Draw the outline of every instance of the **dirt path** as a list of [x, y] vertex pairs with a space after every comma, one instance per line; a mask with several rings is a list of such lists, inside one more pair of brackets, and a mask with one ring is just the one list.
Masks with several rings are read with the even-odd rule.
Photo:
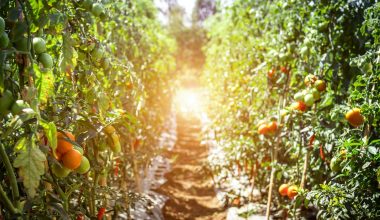
[[211, 177], [202, 170], [202, 164], [206, 162], [208, 153], [206, 147], [200, 145], [200, 122], [193, 119], [186, 120], [177, 116], [177, 127], [178, 139], [173, 151], [167, 153], [168, 158], [173, 158], [172, 171], [165, 175], [168, 181], [157, 190], [160, 193], [169, 197], [163, 209], [163, 214], [166, 220], [175, 219], [211, 219], [216, 220], [221, 219], [225, 219], [226, 215], [221, 203], [217, 199], [213, 187]]

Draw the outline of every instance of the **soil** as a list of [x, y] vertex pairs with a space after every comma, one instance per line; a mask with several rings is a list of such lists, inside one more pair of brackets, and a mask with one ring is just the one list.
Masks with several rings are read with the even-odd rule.
[[177, 143], [172, 151], [166, 152], [166, 156], [172, 159], [172, 170], [164, 176], [168, 181], [155, 191], [161, 194], [165, 195], [169, 197], [163, 209], [163, 214], [166, 220], [175, 219], [211, 219], [215, 220], [222, 219], [226, 219], [226, 212], [221, 202], [216, 197], [211, 176], [204, 170], [202, 165], [206, 163], [207, 159], [208, 151], [207, 147], [200, 144], [200, 124], [199, 120], [177, 116]]

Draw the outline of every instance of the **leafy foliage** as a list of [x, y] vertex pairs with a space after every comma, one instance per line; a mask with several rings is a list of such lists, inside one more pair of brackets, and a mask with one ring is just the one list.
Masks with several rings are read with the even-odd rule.
[[[224, 153], [223, 159], [219, 163], [211, 165], [215, 175], [248, 177], [251, 182], [229, 193], [229, 197], [250, 201], [252, 196], [241, 193], [252, 184], [266, 196], [272, 169], [276, 168], [272, 200], [279, 215], [282, 208], [289, 210], [284, 217], [288, 216], [313, 214], [313, 210], [318, 210], [318, 217], [322, 219], [346, 219], [358, 218], [375, 219], [379, 217], [378, 208], [380, 193], [375, 173], [380, 165], [378, 158], [378, 99], [379, 91], [377, 87], [379, 78], [378, 39], [376, 28], [378, 24], [378, 10], [379, 4], [374, 1], [301, 1], [279, 0], [277, 1], [236, 1], [229, 7], [223, 10], [207, 21], [208, 33], [210, 40], [205, 49], [207, 59], [204, 80], [209, 89], [212, 102], [210, 106], [216, 138]], [[297, 93], [311, 89], [304, 83], [312, 75], [327, 83], [327, 91], [320, 93], [321, 100], [316, 102], [304, 112], [295, 111], [291, 103], [295, 101]], [[281, 197], [276, 190], [283, 183], [295, 184], [305, 188], [295, 200], [289, 200]], [[353, 107], [359, 107], [365, 118], [365, 125], [357, 128], [350, 127], [344, 116]], [[274, 136], [260, 135], [257, 131], [263, 120], [281, 122], [280, 131]], [[337, 157], [339, 171], [335, 172], [330, 169], [330, 161]], [[307, 212], [295, 212], [300, 208]], [[241, 170], [240, 174], [236, 174], [236, 170]], [[303, 169], [306, 163], [306, 174]]]
[[[151, 1], [107, 1], [79, 0], [59, 1], [55, 0], [41, 1], [18, 1], [10, 0], [0, 2], [0, 15], [5, 21], [5, 33], [9, 36], [10, 44], [0, 50], [0, 99], [5, 94], [12, 94], [0, 115], [0, 141], [9, 151], [7, 156], [14, 166], [14, 168], [0, 162], [0, 171], [14, 171], [16, 178], [23, 181], [23, 186], [15, 184], [1, 176], [0, 185], [5, 189], [5, 196], [9, 197], [17, 191], [20, 195], [13, 199], [12, 204], [1, 206], [0, 215], [7, 219], [17, 213], [22, 218], [33, 219], [63, 217], [75, 219], [79, 215], [95, 218], [101, 209], [107, 210], [106, 215], [117, 217], [121, 211], [128, 213], [136, 200], [139, 187], [140, 170], [148, 166], [152, 157], [157, 154], [156, 144], [169, 110], [172, 90], [171, 83], [175, 66], [174, 58], [175, 42], [156, 19], [157, 10]], [[76, 150], [84, 154], [80, 157], [75, 151], [76, 159], [86, 157], [90, 163], [90, 171], [84, 174], [66, 168], [65, 164], [76, 165], [75, 158], [67, 159], [59, 150], [64, 144], [68, 150]], [[114, 132], [109, 134], [104, 131], [106, 126], [114, 126]], [[116, 163], [120, 172], [113, 172]], [[43, 40], [32, 41], [37, 37]]]

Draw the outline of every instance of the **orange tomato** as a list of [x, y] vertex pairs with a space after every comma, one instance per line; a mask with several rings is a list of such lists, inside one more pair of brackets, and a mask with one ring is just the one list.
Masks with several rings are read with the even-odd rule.
[[273, 133], [275, 133], [276, 132], [278, 127], [277, 126], [277, 122], [273, 121], [267, 124], [268, 132]]
[[287, 196], [289, 185], [287, 184], [282, 184], [281, 186], [280, 184], [279, 191], [280, 195], [285, 196]]
[[80, 165], [82, 160], [82, 154], [78, 151], [74, 149], [71, 150], [63, 155], [62, 160], [63, 165], [67, 168], [73, 170], [77, 169]]
[[287, 196], [291, 199], [292, 199], [296, 196], [298, 195], [298, 187], [294, 185], [293, 185], [289, 187], [287, 191]]
[[345, 116], [346, 119], [349, 123], [351, 125], [354, 127], [357, 127], [363, 124], [365, 120], [364, 119], [360, 112], [361, 110], [358, 108], [353, 108], [353, 109], [347, 112]]
[[305, 85], [308, 86], [314, 85], [314, 83], [318, 80], [316, 76], [312, 74], [310, 74], [306, 76], [304, 80]]
[[315, 83], [315, 87], [318, 91], [322, 92], [326, 90], [326, 85], [325, 81], [321, 80], [317, 80]]
[[270, 128], [266, 125], [268, 124], [263, 124], [259, 126], [258, 131], [259, 134], [263, 134], [264, 135], [268, 133], [269, 129]]
[[297, 101], [297, 102], [292, 103], [290, 107], [293, 110], [297, 110], [302, 112], [306, 111], [307, 107], [305, 103], [301, 101]]
[[64, 133], [60, 132], [57, 133], [57, 149], [56, 149], [60, 154], [64, 154], [73, 149], [73, 144], [68, 141], [67, 139], [72, 140], [70, 141], [75, 141], [75, 136], [70, 132], [65, 131]]

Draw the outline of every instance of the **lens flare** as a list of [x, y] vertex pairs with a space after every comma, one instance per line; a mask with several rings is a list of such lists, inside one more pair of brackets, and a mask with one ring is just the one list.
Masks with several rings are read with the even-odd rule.
[[200, 91], [196, 89], [182, 89], [177, 92], [174, 102], [177, 110], [177, 112], [184, 114], [200, 115], [203, 111], [203, 107], [204, 103], [203, 104], [202, 96]]

